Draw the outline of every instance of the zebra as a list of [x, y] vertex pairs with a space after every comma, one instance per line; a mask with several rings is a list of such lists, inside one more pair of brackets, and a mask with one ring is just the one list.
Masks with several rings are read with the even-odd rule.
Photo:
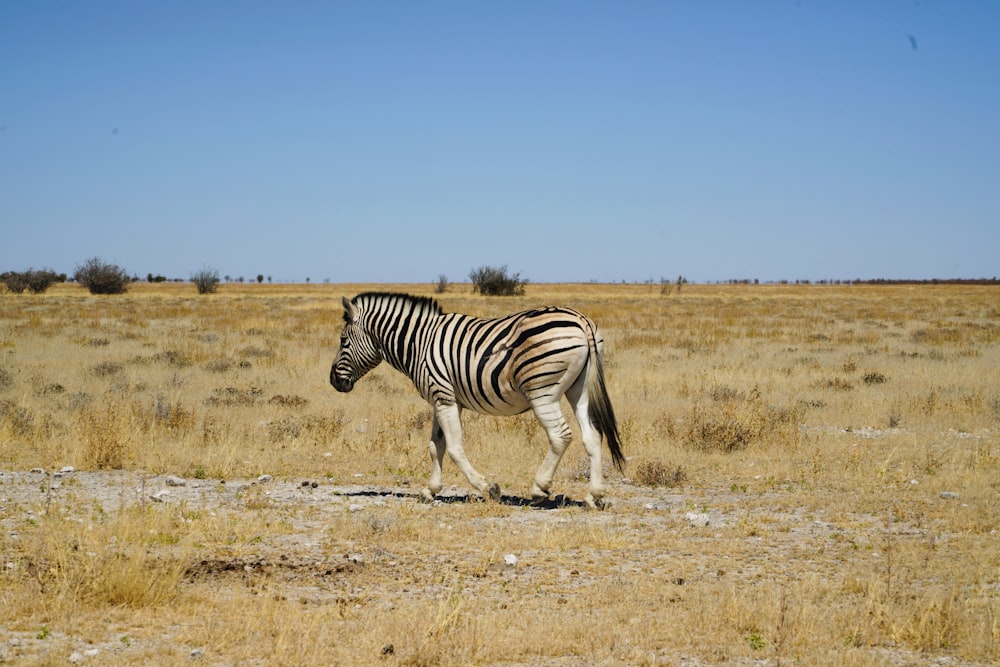
[[549, 449], [534, 478], [531, 495], [534, 504], [548, 500], [554, 474], [572, 435], [559, 403], [565, 394], [578, 422], [590, 465], [590, 480], [585, 502], [590, 507], [603, 508], [605, 491], [602, 466], [602, 440], [606, 438], [615, 467], [624, 472], [625, 461], [615, 414], [606, 389], [602, 363], [603, 340], [594, 322], [576, 310], [562, 307], [544, 307], [486, 320], [458, 313], [444, 313], [434, 298], [395, 293], [364, 292], [349, 300], [343, 296], [344, 323], [338, 352], [331, 367], [330, 382], [338, 392], [350, 392], [358, 380], [384, 360], [411, 380], [422, 397], [434, 408], [429, 447], [432, 469], [427, 487], [420, 492], [423, 499], [431, 502], [442, 488], [442, 465], [445, 451], [479, 494], [496, 501], [502, 497], [498, 483], [491, 483], [471, 465], [464, 451], [460, 416], [463, 408], [495, 416], [510, 416], [532, 410], [548, 436]]

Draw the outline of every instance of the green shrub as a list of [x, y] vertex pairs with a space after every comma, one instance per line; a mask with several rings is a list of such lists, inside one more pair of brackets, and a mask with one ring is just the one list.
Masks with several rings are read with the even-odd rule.
[[73, 278], [82, 286], [87, 288], [91, 294], [122, 294], [126, 292], [131, 279], [128, 273], [123, 268], [105, 262], [97, 257], [89, 259], [82, 265], [77, 267]]
[[521, 279], [519, 273], [508, 275], [506, 265], [499, 267], [486, 266], [473, 269], [470, 273], [470, 279], [473, 284], [473, 291], [486, 296], [507, 296], [524, 295], [527, 279]]

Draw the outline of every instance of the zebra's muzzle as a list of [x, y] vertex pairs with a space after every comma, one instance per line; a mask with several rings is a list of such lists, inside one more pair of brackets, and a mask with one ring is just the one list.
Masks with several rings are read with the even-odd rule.
[[331, 384], [338, 392], [342, 392], [344, 393], [349, 392], [353, 389], [354, 383], [353, 381], [347, 378], [340, 377], [334, 374], [331, 374]]

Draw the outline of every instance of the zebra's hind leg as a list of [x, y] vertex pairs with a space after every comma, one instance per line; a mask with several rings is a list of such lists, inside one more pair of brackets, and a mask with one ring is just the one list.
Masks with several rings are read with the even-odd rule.
[[555, 471], [572, 437], [572, 433], [563, 415], [558, 402], [531, 403], [534, 414], [545, 430], [549, 440], [549, 450], [536, 474], [531, 492], [532, 499], [536, 504], [549, 498], [551, 486]]
[[427, 502], [433, 502], [436, 496], [442, 489], [442, 467], [446, 446], [443, 429], [441, 428], [435, 414], [432, 421], [431, 439], [429, 444], [432, 472], [427, 487], [421, 491], [421, 499]]
[[592, 425], [589, 412], [589, 397], [586, 392], [583, 384], [578, 382], [565, 393], [573, 409], [579, 425], [584, 446], [590, 461], [590, 481], [588, 493], [584, 500], [588, 506], [595, 509], [604, 509], [605, 505], [604, 497], [605, 491], [603, 476], [602, 453], [602, 436]]
[[[435, 421], [440, 427], [445, 444], [445, 449], [451, 459], [465, 476], [472, 486], [478, 490], [485, 498], [496, 501], [501, 499], [501, 491], [499, 485], [495, 482], [491, 484], [472, 465], [465, 454], [462, 442], [462, 431], [460, 417], [460, 409], [457, 405], [439, 404], [435, 406]], [[439, 472], [440, 462], [434, 472]], [[438, 473], [438, 482], [440, 485], [440, 477]], [[434, 478], [432, 473], [432, 482]]]

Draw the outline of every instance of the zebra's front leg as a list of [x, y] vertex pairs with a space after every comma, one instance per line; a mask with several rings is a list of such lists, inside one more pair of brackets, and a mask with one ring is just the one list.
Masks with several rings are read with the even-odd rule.
[[436, 415], [432, 419], [431, 439], [429, 444], [432, 472], [427, 487], [421, 491], [421, 499], [427, 502], [433, 502], [435, 498], [442, 488], [442, 467], [446, 446], [443, 430], [440, 426]]
[[485, 497], [495, 501], [501, 499], [501, 490], [497, 483], [491, 483], [471, 465], [465, 453], [462, 442], [462, 431], [460, 417], [461, 408], [456, 404], [437, 404], [435, 408], [435, 418], [443, 434], [446, 451], [451, 459], [466, 477], [470, 484]]

